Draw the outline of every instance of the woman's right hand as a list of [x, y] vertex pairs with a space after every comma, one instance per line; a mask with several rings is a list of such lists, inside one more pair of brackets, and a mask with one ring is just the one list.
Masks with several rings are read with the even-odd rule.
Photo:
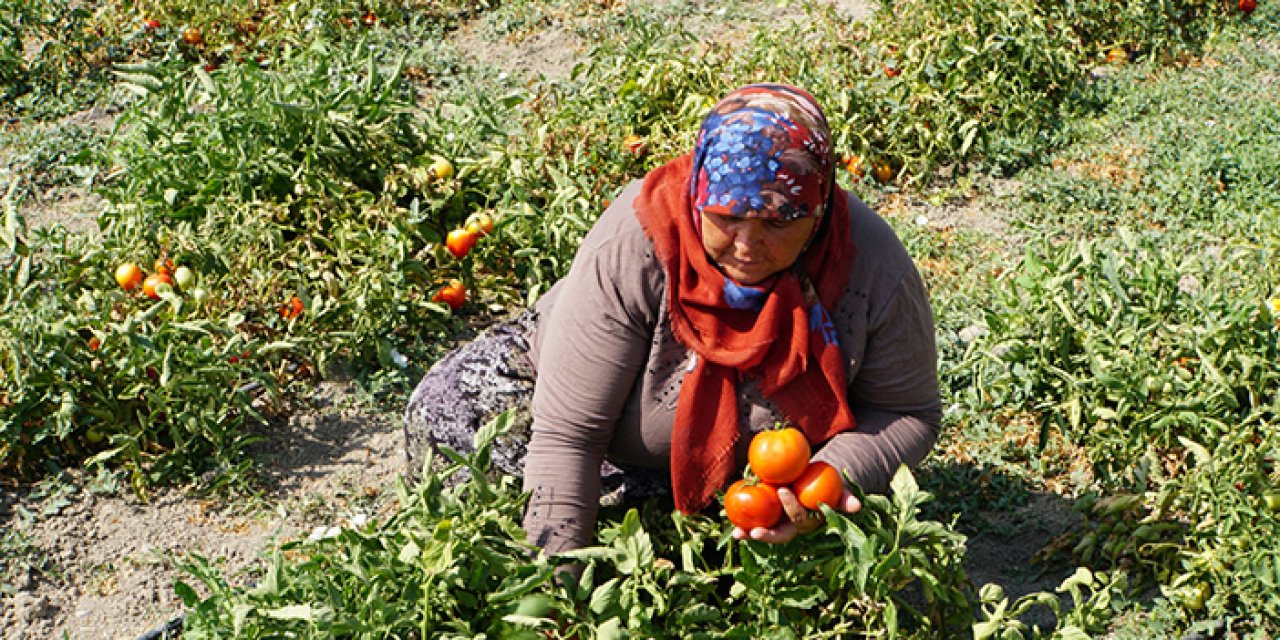
[[[821, 511], [810, 511], [803, 506], [790, 488], [781, 486], [777, 492], [787, 518], [773, 527], [757, 527], [748, 531], [736, 526], [731, 534], [738, 540], [747, 539], [776, 544], [785, 543], [794, 539], [797, 535], [809, 533], [819, 528], [824, 521]], [[855, 513], [861, 509], [861, 503], [846, 487], [838, 503], [838, 509], [846, 513]]]

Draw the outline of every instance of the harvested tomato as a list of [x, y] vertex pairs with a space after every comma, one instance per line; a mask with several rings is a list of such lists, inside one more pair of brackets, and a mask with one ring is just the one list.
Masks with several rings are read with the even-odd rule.
[[730, 522], [746, 531], [759, 527], [769, 528], [778, 523], [784, 511], [775, 487], [765, 483], [751, 483], [747, 480], [739, 480], [729, 487], [724, 496], [724, 508]]
[[161, 297], [160, 293], [164, 287], [172, 287], [172, 277], [166, 273], [155, 273], [146, 277], [142, 284], [143, 293], [149, 298], [154, 299], [158, 299]]
[[817, 510], [820, 504], [826, 504], [833, 508], [837, 508], [843, 495], [845, 487], [842, 479], [838, 471], [828, 463], [820, 461], [814, 461], [806, 469], [791, 485], [799, 501], [806, 509]]
[[287, 320], [291, 320], [300, 316], [305, 308], [302, 300], [297, 295], [293, 295], [280, 309], [280, 313], [281, 317]]
[[455, 311], [459, 309], [465, 304], [466, 296], [466, 288], [463, 282], [458, 279], [452, 279], [449, 284], [441, 288], [433, 297], [433, 301], [438, 302], [442, 302], [450, 306]]
[[1256, 8], [1257, 4], [1256, 0], [1239, 0], [1238, 6], [1241, 11], [1247, 15], [1251, 14]]
[[764, 482], [776, 485], [783, 485], [792, 482], [808, 468], [811, 450], [805, 435], [793, 426], [761, 432], [755, 435], [750, 444], [748, 452], [748, 460], [752, 471]]
[[478, 238], [477, 234], [467, 229], [463, 228], [450, 231], [446, 239], [446, 247], [455, 257], [460, 259], [466, 256], [476, 243]]
[[129, 262], [119, 265], [115, 272], [115, 278], [118, 284], [126, 291], [131, 291], [137, 287], [143, 281], [143, 274], [140, 268], [137, 264]]
[[487, 235], [493, 231], [495, 226], [492, 217], [483, 212], [478, 212], [472, 216], [466, 226], [466, 230], [478, 236], [483, 236]]

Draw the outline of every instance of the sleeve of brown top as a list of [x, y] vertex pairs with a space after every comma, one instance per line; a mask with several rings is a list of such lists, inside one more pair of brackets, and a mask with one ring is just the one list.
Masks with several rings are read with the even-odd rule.
[[853, 287], [865, 292], [868, 298], [865, 341], [861, 360], [849, 384], [849, 400], [857, 423], [854, 430], [834, 436], [814, 456], [848, 473], [865, 491], [883, 494], [900, 464], [914, 466], [923, 460], [936, 442], [942, 415], [938, 381], [934, 322], [926, 288], [904, 247], [885, 222], [866, 208], [855, 205], [855, 219], [863, 220], [855, 231], [859, 248]]
[[614, 427], [638, 376], [647, 361], [662, 290], [660, 267], [630, 205], [640, 185], [634, 184], [622, 193], [593, 227], [577, 253], [567, 276], [557, 285], [554, 304], [540, 322], [537, 341], [537, 375], [533, 400], [533, 426], [524, 470], [524, 487], [531, 495], [524, 522], [530, 541], [550, 552], [583, 547], [593, 540], [600, 490], [600, 466], [612, 437]]

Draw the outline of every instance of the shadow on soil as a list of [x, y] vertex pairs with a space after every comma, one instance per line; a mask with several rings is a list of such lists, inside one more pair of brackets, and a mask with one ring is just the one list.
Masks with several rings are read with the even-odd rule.
[[[935, 462], [921, 467], [917, 476], [921, 486], [935, 496], [935, 500], [925, 505], [921, 516], [944, 522], [955, 521], [956, 529], [968, 536], [965, 569], [976, 590], [989, 583], [999, 584], [1011, 602], [1024, 595], [1041, 591], [1052, 593], [1076, 568], [1066, 553], [1058, 551], [1058, 545], [1083, 524], [1083, 518], [1072, 509], [1072, 500], [1032, 485], [1023, 478], [992, 465], [964, 465], [948, 462]], [[1048, 630], [1057, 623], [1051, 610], [1043, 606], [1032, 608], [1023, 618], [1023, 622]], [[1062, 601], [1064, 611], [1071, 606], [1069, 598]]]

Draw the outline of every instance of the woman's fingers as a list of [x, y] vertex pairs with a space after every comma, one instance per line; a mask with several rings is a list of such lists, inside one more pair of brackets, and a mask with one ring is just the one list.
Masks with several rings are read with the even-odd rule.
[[[736, 526], [732, 529], [732, 537], [736, 540], [752, 540], [776, 544], [788, 542], [800, 534], [812, 532], [823, 525], [824, 520], [820, 512], [807, 510], [799, 501], [792, 490], [787, 487], [780, 487], [777, 492], [787, 517], [779, 524], [771, 528], [757, 527], [748, 531]], [[846, 488], [838, 506], [845, 513], [855, 513], [861, 509], [861, 502]]]

